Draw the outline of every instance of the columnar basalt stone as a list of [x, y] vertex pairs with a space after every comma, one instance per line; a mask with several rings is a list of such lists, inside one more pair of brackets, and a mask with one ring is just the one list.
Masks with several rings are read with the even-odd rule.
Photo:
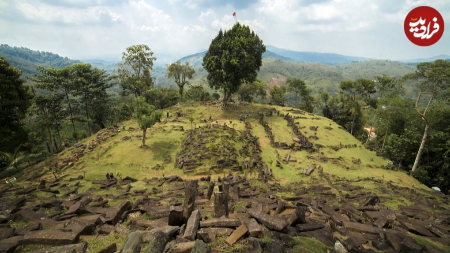
[[207, 198], [208, 200], [211, 199], [212, 194], [215, 186], [215, 182], [211, 181], [210, 182], [207, 193]]
[[120, 253], [139, 253], [141, 249], [142, 238], [142, 234], [136, 231], [129, 234], [121, 250], [120, 249]]
[[191, 252], [192, 253], [210, 253], [211, 251], [211, 250], [210, 246], [201, 240], [196, 240], [195, 243], [194, 247]]
[[187, 222], [186, 227], [184, 234], [184, 238], [185, 238], [191, 241], [194, 241], [196, 236], [199, 225], [200, 219], [201, 221], [201, 216], [199, 210], [194, 210], [189, 218]]
[[181, 226], [183, 222], [183, 208], [180, 206], [170, 206], [169, 218], [168, 225], [173, 226]]
[[255, 218], [262, 223], [268, 227], [268, 228], [279, 231], [283, 230], [284, 228], [288, 226], [288, 224], [284, 219], [272, 216], [265, 213], [259, 211], [253, 208], [249, 208], [247, 212], [251, 216]]
[[187, 180], [185, 183], [185, 197], [183, 205], [183, 220], [186, 222], [189, 218], [191, 214], [195, 207], [195, 200], [198, 193], [197, 192], [198, 181], [196, 180]]
[[228, 209], [228, 199], [226, 194], [222, 192], [215, 192], [214, 195], [215, 195], [214, 204], [214, 216], [215, 218], [219, 218], [223, 216], [228, 217], [229, 210]]

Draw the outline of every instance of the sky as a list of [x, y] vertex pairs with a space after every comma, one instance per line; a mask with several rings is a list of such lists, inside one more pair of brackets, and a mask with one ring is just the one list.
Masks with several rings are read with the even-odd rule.
[[[320, 0], [316, 1], [300, 0], [132, 0], [125, 1], [117, 0], [0, 0], [0, 44], [4, 44], [51, 52], [73, 59], [91, 59], [120, 60], [122, 54], [128, 46], [139, 44], [147, 44], [159, 59], [174, 59], [207, 50], [212, 39], [222, 30], [229, 30], [237, 21], [250, 27], [263, 40], [264, 44], [297, 51], [333, 53], [379, 59], [398, 60], [425, 58], [443, 54], [450, 55], [450, 0], [408, 0], [404, 1], [382, 0]], [[432, 46], [422, 47], [412, 44], [405, 35], [403, 26], [405, 18], [409, 11], [418, 6], [431, 6], [440, 12], [447, 26], [441, 39]], [[236, 11], [236, 19], [232, 16]]]

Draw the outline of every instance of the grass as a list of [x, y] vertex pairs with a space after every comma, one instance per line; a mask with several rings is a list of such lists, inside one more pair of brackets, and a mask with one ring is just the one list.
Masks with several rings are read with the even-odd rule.
[[317, 240], [313, 238], [298, 236], [297, 237], [293, 237], [293, 239], [290, 245], [293, 249], [293, 252], [312, 253], [324, 253], [328, 252], [333, 249], [333, 247], [329, 247]]
[[84, 235], [80, 236], [80, 241], [83, 242], [87, 242], [88, 244], [87, 250], [90, 252], [98, 252], [114, 243], [116, 243], [117, 249], [121, 249], [126, 240], [127, 236], [113, 232], [108, 235], [104, 236], [100, 235], [99, 236], [93, 235]]
[[428, 245], [435, 249], [438, 253], [439, 252], [443, 253], [450, 252], [450, 245], [443, 245], [437, 242], [435, 242], [426, 238], [425, 237], [413, 234], [410, 234], [417, 243], [423, 246]]

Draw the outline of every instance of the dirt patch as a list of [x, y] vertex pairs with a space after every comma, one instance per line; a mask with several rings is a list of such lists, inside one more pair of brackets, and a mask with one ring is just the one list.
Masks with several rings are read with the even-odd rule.
[[396, 176], [400, 182], [403, 182], [401, 183], [408, 186], [412, 186], [414, 184], [412, 183], [407, 179], [401, 176]]

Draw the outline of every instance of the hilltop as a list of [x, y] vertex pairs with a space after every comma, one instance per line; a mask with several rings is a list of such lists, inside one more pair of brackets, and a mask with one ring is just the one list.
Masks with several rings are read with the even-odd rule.
[[[140, 147], [143, 135], [134, 119], [103, 130], [56, 155], [15, 175], [17, 182], [13, 188], [2, 184], [1, 214], [11, 221], [8, 225], [25, 236], [13, 236], [0, 243], [11, 245], [21, 252], [30, 252], [56, 243], [71, 244], [76, 243], [94, 253], [111, 246], [119, 249], [140, 234], [143, 250], [154, 246], [156, 233], [160, 233], [168, 242], [181, 233], [171, 244], [173, 249], [184, 246], [195, 247], [192, 238], [204, 241], [217, 252], [245, 252], [259, 247], [270, 253], [289, 248], [296, 252], [325, 252], [331, 248], [336, 237], [348, 248], [361, 252], [365, 250], [411, 250], [419, 248], [429, 252], [449, 250], [450, 201], [447, 196], [431, 190], [404, 172], [389, 169], [390, 162], [368, 150], [356, 139], [331, 120], [293, 108], [247, 103], [233, 104], [229, 110], [223, 110], [218, 102], [175, 105], [165, 110], [163, 120], [147, 131], [147, 147]], [[177, 227], [183, 223], [175, 220], [193, 201], [202, 218], [190, 216], [186, 227]], [[229, 208], [228, 219], [216, 220], [217, 214]], [[229, 191], [227, 200], [215, 201], [221, 193], [212, 193]], [[189, 227], [195, 220], [201, 229]], [[168, 223], [179, 225], [167, 228]]]

